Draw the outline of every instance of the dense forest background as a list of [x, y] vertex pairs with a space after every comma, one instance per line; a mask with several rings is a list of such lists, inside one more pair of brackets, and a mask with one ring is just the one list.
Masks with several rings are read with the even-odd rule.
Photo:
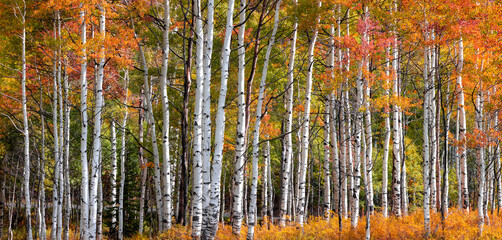
[[502, 201], [499, 118], [502, 99], [502, 2], [495, 0], [395, 0], [391, 1], [309, 0], [171, 0], [76, 1], [0, 0], [0, 239], [56, 239], [193, 238], [197, 239], [254, 238], [281, 239], [296, 238], [392, 239], [399, 238], [502, 238], [502, 219], [499, 212]]

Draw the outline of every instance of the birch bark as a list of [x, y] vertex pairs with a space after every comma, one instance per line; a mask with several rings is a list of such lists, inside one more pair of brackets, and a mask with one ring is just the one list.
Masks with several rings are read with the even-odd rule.
[[256, 116], [253, 143], [252, 171], [252, 178], [250, 200], [250, 204], [248, 216], [248, 228], [247, 239], [254, 239], [254, 227], [256, 223], [257, 207], [256, 202], [257, 196], [258, 174], [258, 164], [260, 140], [260, 131], [261, 121], [263, 117], [262, 108], [265, 92], [266, 82], [268, 70], [268, 66], [272, 49], [274, 44], [279, 22], [280, 5], [282, 1], [278, 0], [275, 8], [274, 25], [270, 39], [267, 48], [265, 56], [260, 85], [258, 100], [256, 111]]

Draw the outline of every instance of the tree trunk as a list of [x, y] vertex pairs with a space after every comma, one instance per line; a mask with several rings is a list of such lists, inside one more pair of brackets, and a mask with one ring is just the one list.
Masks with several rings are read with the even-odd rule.
[[276, 4], [274, 20], [274, 25], [272, 33], [267, 48], [263, 65], [260, 87], [256, 112], [255, 131], [254, 129], [253, 146], [252, 171], [252, 180], [251, 187], [250, 204], [248, 216], [249, 216], [247, 239], [254, 239], [254, 227], [256, 223], [257, 209], [256, 201], [257, 197], [258, 173], [258, 164], [260, 140], [260, 128], [262, 119], [264, 115], [262, 112], [262, 107], [264, 99], [269, 60], [270, 60], [270, 55], [275, 41], [275, 37], [278, 28], [280, 8], [281, 0], [278, 0]]
[[285, 139], [285, 151], [284, 158], [282, 161], [281, 197], [280, 206], [280, 226], [285, 228], [288, 203], [288, 196], [292, 188], [292, 179], [290, 178], [292, 171], [291, 165], [292, 165], [293, 150], [292, 145], [292, 127], [293, 96], [294, 83], [293, 85], [294, 77], [294, 66], [296, 49], [297, 31], [298, 23], [295, 21], [293, 28], [291, 43], [291, 47], [289, 55], [288, 70], [287, 75], [286, 96], [285, 106], [286, 112], [285, 130], [286, 134]]
[[195, 60], [196, 76], [196, 88], [194, 114], [194, 128], [193, 133], [194, 137], [193, 142], [193, 183], [192, 206], [193, 210], [192, 215], [192, 238], [198, 238], [201, 236], [202, 220], [202, 197], [203, 193], [202, 188], [202, 162], [202, 129], [203, 131], [202, 122], [202, 116], [204, 84], [203, 53], [203, 43], [204, 39], [203, 32], [203, 25], [201, 11], [201, 0], [195, 0], [194, 3], [196, 47], [196, 56]]
[[[120, 186], [119, 195], [118, 216], [118, 239], [121, 240], [123, 239], [124, 227], [123, 229], [124, 223], [124, 199], [125, 183], [126, 173], [125, 169], [126, 153], [126, 129], [128, 117], [128, 90], [129, 74], [128, 70], [125, 70], [125, 75], [124, 77], [126, 81], [125, 86], [125, 99], [124, 101], [125, 111], [121, 127], [122, 136], [121, 137], [121, 143], [122, 145], [120, 151]], [[142, 123], [141, 126], [142, 128]]]
[[466, 117], [464, 105], [464, 94], [462, 82], [463, 65], [464, 61], [463, 52], [463, 40], [464, 39], [460, 38], [459, 45], [459, 56], [457, 83], [458, 94], [457, 95], [458, 100], [459, 128], [459, 141], [461, 144], [459, 152], [460, 152], [460, 159], [459, 157], [461, 171], [460, 175], [461, 181], [460, 179], [462, 189], [461, 194], [461, 206], [469, 213], [469, 195], [467, 169], [467, 159], [466, 124]]
[[80, 153], [81, 167], [81, 190], [80, 233], [80, 239], [87, 240], [89, 236], [88, 228], [89, 214], [89, 179], [87, 155], [88, 127], [87, 104], [87, 69], [86, 40], [86, 28], [85, 11], [80, 11], [81, 27], [81, 33], [82, 53], [80, 78], [81, 94], [80, 103], [81, 125]]
[[[312, 38], [310, 42], [308, 53], [308, 70], [306, 80], [305, 100], [304, 107], [305, 105], [304, 115], [302, 119], [302, 129], [301, 152], [301, 156], [299, 170], [300, 175], [298, 180], [299, 184], [298, 213], [298, 217], [297, 222], [302, 226], [306, 217], [306, 213], [305, 208], [307, 207], [306, 202], [306, 188], [305, 184], [309, 157], [309, 139], [310, 117], [311, 100], [312, 82], [312, 76], [314, 65], [314, 53], [318, 32], [317, 26], [316, 25]], [[321, 1], [318, 1], [317, 7], [320, 8], [321, 6]], [[316, 24], [318, 24], [320, 18], [317, 15]]]
[[424, 195], [423, 203], [424, 213], [424, 226], [425, 230], [426, 238], [429, 236], [430, 232], [430, 190], [430, 162], [429, 153], [430, 155], [429, 146], [429, 106], [430, 100], [429, 102], [430, 95], [429, 90], [428, 67], [428, 47], [425, 47], [424, 52], [424, 66], [423, 71], [424, 85], [423, 116], [423, 161]]
[[[59, 60], [57, 55], [58, 53], [56, 49], [54, 53], [53, 80], [53, 130], [54, 138], [53, 136], [54, 148], [54, 160], [55, 164], [54, 169], [53, 192], [53, 205], [52, 220], [51, 235], [51, 239], [56, 239], [56, 235], [58, 231], [57, 225], [58, 219], [58, 202], [60, 197], [58, 193], [59, 189], [59, 177], [60, 167], [59, 162], [60, 154], [59, 150], [58, 117], [58, 79], [60, 76]], [[55, 14], [54, 32], [56, 35], [57, 31], [57, 27], [56, 27], [59, 22], [59, 13], [57, 10]], [[57, 39], [55, 34], [55, 36], [55, 42]]]
[[233, 202], [232, 211], [232, 234], [239, 236], [242, 224], [243, 213], [243, 206], [242, 201], [243, 197], [244, 179], [244, 171], [245, 165], [244, 161], [246, 149], [245, 148], [245, 141], [246, 136], [245, 131], [246, 124], [245, 115], [245, 97], [244, 93], [245, 77], [245, 49], [244, 40], [246, 17], [246, 0], [240, 0], [239, 26], [238, 35], [238, 63], [237, 104], [238, 108], [236, 137], [235, 154], [235, 159], [233, 175], [232, 204]]
[[168, 64], [169, 42], [170, 12], [170, 0], [164, 0], [164, 28], [162, 40], [162, 63], [160, 80], [161, 86], [162, 112], [163, 121], [162, 130], [162, 144], [163, 152], [162, 150], [163, 168], [162, 174], [163, 190], [162, 195], [163, 207], [162, 226], [161, 231], [167, 231], [171, 226], [171, 204], [171, 166], [169, 136], [170, 129], [169, 128], [170, 123], [169, 120], [170, 115], [169, 108], [169, 103], [167, 93], [167, 76]]
[[224, 214], [224, 192], [223, 190], [221, 208], [220, 210], [220, 188], [224, 190], [224, 183], [222, 187], [220, 182], [222, 169], [223, 152], [225, 128], [225, 118], [227, 85], [229, 74], [229, 59], [231, 51], [231, 36], [233, 29], [233, 19], [234, 1], [230, 0], [228, 4], [226, 27], [221, 56], [221, 75], [220, 92], [218, 100], [218, 107], [216, 115], [215, 138], [215, 145], [211, 173], [211, 183], [209, 208], [209, 212], [203, 221], [208, 223], [206, 229], [203, 229], [202, 236], [203, 238], [210, 239], [214, 238], [218, 229], [218, 219], [220, 212]]

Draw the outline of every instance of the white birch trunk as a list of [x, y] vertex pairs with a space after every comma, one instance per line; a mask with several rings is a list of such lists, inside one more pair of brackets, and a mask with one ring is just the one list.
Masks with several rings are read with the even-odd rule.
[[192, 238], [198, 238], [201, 236], [202, 220], [202, 199], [203, 195], [202, 186], [202, 163], [203, 165], [202, 156], [202, 132], [203, 128], [202, 115], [203, 102], [204, 82], [203, 55], [204, 39], [203, 28], [203, 24], [201, 12], [201, 0], [195, 0], [194, 2], [196, 49], [195, 67], [196, 69], [196, 82], [195, 101], [194, 114], [193, 161], [193, 185], [192, 206], [193, 210], [192, 215]]
[[392, 118], [393, 146], [393, 153], [394, 157], [393, 168], [393, 182], [392, 211], [394, 215], [401, 216], [402, 213], [401, 208], [401, 166], [401, 142], [399, 118], [400, 107], [398, 103], [399, 96], [398, 61], [399, 55], [397, 38], [395, 38], [394, 43], [393, 52], [393, 56], [392, 65], [394, 74], [393, 81], [393, 93], [394, 101]]
[[333, 193], [333, 202], [331, 206], [331, 210], [334, 209], [339, 210], [339, 205], [340, 197], [339, 193], [340, 189], [340, 163], [338, 149], [338, 145], [336, 124], [337, 111], [335, 95], [334, 93], [331, 93], [330, 100], [330, 145], [331, 149], [330, 150], [330, 158], [332, 162], [332, 166], [333, 170], [332, 174], [333, 176], [333, 186], [334, 184]]
[[63, 107], [64, 113], [64, 141], [63, 139], [64, 147], [64, 164], [63, 162], [64, 170], [64, 181], [63, 185], [64, 189], [64, 197], [63, 201], [64, 205], [64, 216], [63, 235], [63, 239], [67, 240], [71, 237], [69, 236], [70, 226], [71, 202], [70, 183], [69, 160], [70, 150], [70, 105], [68, 97], [69, 86], [68, 83], [68, 75], [65, 70], [64, 83], [64, 103]]
[[[484, 148], [483, 143], [479, 142], [476, 150], [477, 154], [476, 158], [478, 170], [478, 201], [477, 205], [478, 215], [479, 220], [478, 224], [480, 235], [482, 234], [485, 220], [484, 208], [485, 182], [486, 182], [485, 175], [485, 169]], [[483, 131], [483, 103], [484, 99], [482, 86], [480, 86], [476, 94], [475, 107], [476, 116], [475, 117], [475, 127], [480, 135]]]
[[256, 111], [255, 130], [254, 128], [253, 145], [252, 170], [252, 178], [250, 200], [250, 204], [248, 216], [248, 228], [247, 239], [254, 239], [254, 227], [256, 223], [257, 209], [256, 198], [257, 200], [258, 172], [258, 164], [260, 140], [260, 131], [261, 121], [264, 115], [262, 112], [262, 108], [265, 92], [266, 82], [268, 70], [268, 66], [272, 49], [275, 41], [275, 37], [277, 32], [279, 20], [280, 6], [282, 0], [278, 0], [275, 7], [274, 26], [272, 32], [267, 48], [266, 52], [263, 66]]
[[121, 127], [122, 136], [121, 137], [121, 144], [122, 144], [120, 152], [120, 182], [118, 214], [118, 239], [121, 240], [123, 239], [123, 235], [124, 229], [123, 230], [124, 222], [124, 198], [126, 171], [125, 173], [126, 150], [126, 130], [128, 115], [128, 111], [127, 107], [128, 101], [128, 91], [129, 73], [126, 69], [124, 77], [126, 81], [125, 88], [125, 98], [124, 102], [125, 110], [124, 116]]
[[424, 66], [423, 71], [424, 85], [423, 116], [423, 157], [424, 193], [423, 205], [424, 211], [424, 226], [425, 230], [426, 238], [429, 236], [430, 232], [430, 175], [430, 162], [429, 153], [430, 155], [429, 146], [429, 97], [430, 97], [429, 90], [428, 67], [428, 47], [425, 47], [424, 52]]
[[461, 197], [462, 207], [469, 213], [469, 191], [468, 187], [467, 164], [467, 154], [466, 131], [466, 117], [464, 103], [464, 94], [462, 82], [463, 66], [464, 62], [463, 51], [463, 40], [464, 39], [460, 38], [459, 45], [459, 56], [457, 83], [458, 95], [457, 93], [459, 111], [458, 109], [459, 119], [459, 141], [462, 143], [459, 150], [460, 158], [459, 157], [461, 171], [460, 175], [461, 189]]
[[30, 178], [30, 151], [29, 128], [27, 109], [26, 84], [26, 38], [25, 19], [26, 9], [24, 9], [21, 18], [22, 24], [23, 26], [21, 39], [22, 41], [22, 71], [21, 69], [22, 75], [21, 85], [22, 89], [22, 101], [23, 123], [24, 147], [24, 180], [23, 184], [24, 188], [25, 211], [26, 219], [26, 233], [27, 231], [26, 239], [33, 239], [32, 233], [31, 222], [31, 207], [30, 188], [29, 184]]
[[216, 115], [215, 138], [214, 140], [215, 146], [211, 171], [211, 187], [210, 192], [211, 196], [209, 205], [210, 211], [208, 215], [208, 224], [206, 230], [206, 232], [201, 233], [204, 238], [210, 239], [215, 237], [218, 227], [218, 218], [220, 211], [223, 213], [225, 208], [220, 208], [220, 195], [221, 181], [220, 183], [221, 176], [223, 155], [225, 124], [226, 97], [227, 91], [227, 83], [229, 75], [229, 59], [231, 51], [231, 36], [233, 29], [233, 20], [234, 2], [233, 0], [229, 0], [228, 5], [226, 27], [221, 56], [221, 76], [220, 91], [218, 101], [218, 107]]
[[[45, 136], [45, 118], [41, 111], [40, 113], [41, 125], [41, 152], [39, 162], [39, 167], [40, 179], [39, 186], [38, 207], [38, 230], [40, 240], [46, 240], [47, 238], [45, 214], [46, 216], [46, 208], [45, 183]], [[0, 210], [1, 211], [0, 216], [0, 225], [4, 226], [3, 225], [3, 217], [5, 194], [2, 189], [0, 192]], [[43, 109], [43, 91], [40, 94], [40, 110]], [[41, 90], [43, 90], [42, 83], [40, 80]], [[0, 238], [2, 238], [2, 231], [0, 231]], [[6, 183], [4, 179], [2, 184]], [[3, 185], [3, 189], [6, 187]]]
[[[308, 55], [308, 70], [306, 78], [305, 100], [304, 107], [305, 105], [304, 115], [302, 119], [302, 132], [301, 151], [301, 155], [299, 171], [300, 173], [298, 181], [299, 181], [298, 217], [297, 221], [302, 227], [305, 220], [306, 214], [305, 208], [306, 208], [306, 178], [308, 164], [309, 150], [309, 133], [311, 100], [312, 82], [312, 76], [314, 65], [314, 54], [315, 46], [318, 34], [318, 30], [317, 26], [316, 26], [309, 46]], [[321, 1], [318, 1], [317, 6], [319, 9], [321, 6]], [[317, 25], [320, 19], [318, 15], [315, 24]]]
[[162, 111], [163, 120], [162, 131], [162, 144], [163, 152], [162, 150], [163, 168], [162, 176], [163, 188], [162, 197], [163, 202], [162, 231], [168, 230], [171, 226], [171, 187], [171, 165], [170, 156], [169, 131], [170, 120], [169, 103], [167, 93], [167, 74], [168, 66], [169, 44], [170, 9], [170, 0], [164, 0], [164, 26], [165, 28], [163, 32], [162, 59], [161, 75], [160, 79], [161, 87]]
[[[59, 60], [57, 51], [56, 49], [54, 53], [53, 80], [53, 115], [54, 153], [54, 160], [55, 164], [54, 169], [53, 194], [53, 199], [52, 203], [53, 205], [52, 220], [51, 235], [51, 239], [56, 239], [56, 235], [58, 231], [57, 223], [58, 221], [58, 203], [59, 193], [58, 195], [59, 187], [59, 174], [60, 170], [59, 159], [60, 158], [58, 128], [58, 111], [57, 113], [58, 105], [58, 79], [60, 70], [58, 66], [59, 66]], [[54, 31], [55, 35], [57, 31], [56, 23], [59, 22], [59, 13], [60, 12], [56, 11], [55, 16]], [[56, 39], [56, 35], [55, 36], [55, 41]]]
[[89, 179], [87, 155], [88, 127], [87, 104], [87, 66], [86, 43], [86, 28], [85, 11], [80, 11], [81, 31], [82, 54], [81, 61], [81, 71], [80, 78], [81, 94], [80, 103], [81, 125], [80, 151], [81, 169], [81, 191], [80, 234], [80, 238], [83, 240], [87, 240], [89, 236], [88, 228], [89, 214]]
[[245, 114], [245, 95], [244, 91], [245, 81], [245, 49], [244, 40], [246, 17], [246, 0], [240, 0], [240, 5], [238, 39], [238, 61], [237, 94], [237, 104], [238, 108], [235, 151], [235, 158], [233, 176], [232, 203], [233, 203], [232, 210], [232, 231], [234, 235], [240, 235], [241, 225], [242, 227], [243, 211], [243, 202], [242, 204], [244, 184], [245, 152], [246, 125]]
[[[101, 43], [100, 58], [97, 70], [97, 77], [95, 86], [96, 96], [94, 114], [93, 146], [93, 153], [91, 165], [90, 193], [89, 202], [90, 213], [89, 226], [89, 239], [96, 239], [97, 227], [98, 197], [98, 178], [100, 174], [99, 169], [99, 163], [101, 152], [101, 116], [104, 103], [103, 98], [103, 89], [102, 89], [104, 73], [105, 55], [104, 57], [105, 51], [104, 43]], [[105, 10], [101, 5], [100, 10], [100, 31], [101, 37], [105, 38]]]
[[117, 211], [116, 207], [117, 199], [117, 177], [118, 173], [117, 164], [117, 147], [116, 126], [115, 119], [112, 119], [111, 122], [111, 176], [110, 180], [111, 184], [111, 200], [112, 208], [111, 225], [111, 229], [115, 229], [117, 224]]
[[159, 154], [156, 135], [156, 127], [155, 120], [153, 115], [153, 111], [150, 87], [148, 76], [148, 68], [143, 47], [139, 41], [138, 45], [143, 73], [144, 88], [147, 111], [146, 116], [146, 120], [150, 128], [151, 134], [151, 139], [153, 152], [154, 168], [155, 199], [156, 199], [157, 208], [158, 228], [160, 232], [162, 230], [163, 214], [162, 198], [161, 175], [159, 159]]
[[296, 49], [297, 31], [298, 24], [295, 20], [293, 27], [293, 30], [291, 42], [291, 47], [289, 55], [289, 59], [287, 77], [287, 85], [285, 86], [286, 92], [286, 115], [285, 130], [286, 134], [285, 139], [285, 151], [284, 158], [282, 162], [283, 168], [281, 179], [281, 190], [280, 213], [280, 226], [285, 228], [287, 211], [288, 201], [288, 194], [290, 194], [290, 188], [292, 191], [292, 178], [290, 178], [292, 171], [291, 169], [293, 152], [292, 143], [292, 116], [293, 106], [294, 70], [294, 66]]
[[389, 149], [391, 133], [390, 118], [390, 99], [391, 97], [389, 89], [390, 87], [390, 61], [389, 56], [390, 52], [390, 48], [388, 46], [386, 56], [386, 68], [385, 72], [386, 76], [386, 82], [385, 93], [387, 99], [385, 109], [385, 133], [383, 154], [382, 173], [382, 213], [384, 217], [388, 217], [388, 167]]
[[204, 82], [202, 116], [202, 180], [203, 186], [202, 193], [202, 232], [204, 233], [208, 227], [209, 221], [208, 223], [209, 218], [207, 216], [210, 211], [209, 204], [210, 206], [211, 172], [211, 119], [210, 115], [211, 111], [211, 68], [213, 41], [214, 10], [214, 0], [207, 0], [207, 11], [206, 30], [204, 42], [203, 64]]
[[324, 151], [323, 174], [324, 178], [323, 199], [323, 212], [325, 218], [328, 222], [330, 218], [331, 200], [331, 194], [330, 189], [331, 191], [330, 166], [330, 131], [335, 131], [330, 128], [330, 115], [332, 114], [330, 110], [330, 100], [329, 96], [325, 99], [324, 128], [324, 139], [323, 143]]

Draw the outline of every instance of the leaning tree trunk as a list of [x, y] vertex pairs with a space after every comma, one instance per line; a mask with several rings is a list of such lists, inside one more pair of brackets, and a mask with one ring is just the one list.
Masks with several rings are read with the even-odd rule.
[[[220, 188], [223, 188], [220, 181], [221, 177], [223, 154], [225, 126], [225, 112], [227, 88], [227, 83], [229, 75], [229, 59], [231, 51], [231, 36], [233, 29], [233, 21], [234, 1], [230, 0], [228, 3], [227, 18], [226, 27], [221, 56], [221, 75], [220, 92], [218, 100], [218, 107], [216, 115], [215, 138], [215, 145], [211, 173], [211, 182], [209, 210], [209, 214], [207, 214], [207, 220], [202, 220], [207, 223], [207, 228], [202, 233], [203, 238], [211, 239], [214, 238], [218, 229], [218, 218], [220, 211], [224, 213], [224, 207], [220, 208]], [[222, 197], [224, 197], [224, 193], [223, 191]]]
[[271, 37], [268, 44], [266, 52], [263, 66], [261, 79], [258, 100], [256, 112], [256, 117], [253, 141], [252, 173], [252, 178], [250, 200], [250, 204], [248, 216], [248, 228], [247, 239], [254, 239], [254, 227], [256, 223], [257, 207], [256, 202], [257, 196], [258, 174], [258, 164], [260, 140], [260, 131], [261, 121], [263, 117], [262, 108], [265, 93], [266, 81], [268, 70], [268, 65], [270, 58], [271, 51], [275, 41], [275, 36], [278, 28], [280, 8], [281, 0], [278, 0], [276, 4], [274, 21], [274, 25]]
[[155, 194], [155, 198], [157, 206], [157, 210], [158, 226], [159, 232], [162, 228], [163, 214], [162, 197], [161, 178], [159, 158], [159, 154], [157, 142], [156, 131], [156, 126], [153, 111], [150, 86], [148, 76], [148, 68], [142, 44], [139, 41], [138, 44], [140, 55], [140, 59], [143, 70], [144, 91], [145, 93], [147, 111], [146, 115], [146, 119], [151, 131], [151, 140], [153, 152], [154, 166], [154, 174]]
[[[298, 180], [299, 184], [298, 201], [297, 205], [298, 211], [298, 216], [297, 221], [302, 227], [306, 216], [305, 212], [306, 204], [306, 177], [308, 164], [309, 150], [309, 133], [311, 100], [312, 84], [312, 76], [314, 65], [314, 54], [315, 46], [318, 34], [318, 30], [317, 26], [316, 26], [309, 46], [308, 55], [308, 70], [306, 80], [305, 101], [304, 105], [305, 107], [304, 111], [304, 115], [302, 119], [302, 125], [301, 156], [299, 170], [299, 178]], [[318, 8], [322, 7], [321, 6], [321, 1], [318, 1]], [[319, 19], [319, 15], [316, 20], [316, 25], [318, 24], [320, 17]]]
[[292, 158], [293, 154], [292, 141], [292, 125], [293, 97], [294, 65], [296, 49], [297, 31], [298, 24], [296, 20], [293, 26], [293, 30], [291, 42], [291, 47], [289, 57], [288, 70], [287, 74], [288, 76], [287, 85], [285, 86], [286, 92], [286, 100], [285, 107], [286, 111], [285, 130], [286, 134], [285, 139], [285, 151], [284, 158], [282, 161], [281, 195], [280, 208], [280, 226], [285, 228], [287, 211], [288, 201], [288, 196], [290, 193], [290, 189], [292, 189], [292, 179], [290, 179], [291, 173]]

